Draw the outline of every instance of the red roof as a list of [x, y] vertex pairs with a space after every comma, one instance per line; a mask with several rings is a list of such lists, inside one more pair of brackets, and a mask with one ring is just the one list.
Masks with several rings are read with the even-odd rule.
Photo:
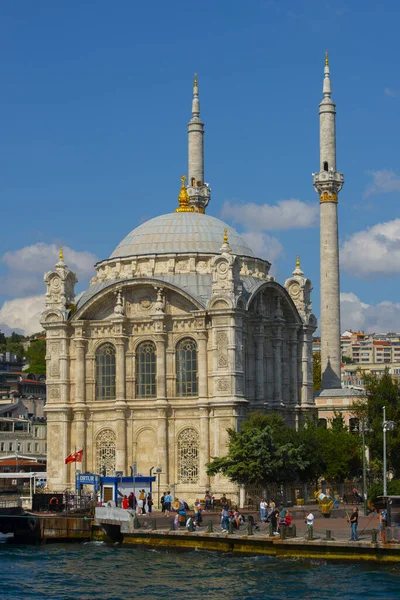
[[375, 341], [374, 339], [373, 344], [375, 346], [391, 346], [390, 342], [386, 341]]
[[0, 459], [0, 467], [10, 467], [8, 466], [16, 467], [17, 464], [19, 469], [23, 467], [29, 467], [31, 466], [36, 467], [40, 466], [41, 467], [45, 467], [44, 463], [39, 463], [35, 461], [31, 460], [16, 458], [7, 459]]

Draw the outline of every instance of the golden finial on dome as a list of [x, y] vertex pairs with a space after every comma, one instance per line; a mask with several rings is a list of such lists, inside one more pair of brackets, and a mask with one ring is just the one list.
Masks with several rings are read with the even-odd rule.
[[325, 66], [329, 66], [329, 64], [328, 51], [325, 51]]
[[59, 252], [59, 260], [62, 261], [63, 261], [63, 249], [64, 248], [60, 247]]
[[182, 183], [180, 191], [178, 198], [179, 205], [175, 212], [192, 212], [194, 211], [193, 207], [189, 207], [189, 198], [185, 184], [187, 177], [183, 174], [180, 179]]
[[197, 73], [194, 73], [194, 80], [193, 84], [195, 88], [196, 87], [198, 86], [197, 76]]
[[226, 244], [228, 243], [228, 229], [226, 228], [225, 227], [224, 232], [223, 243]]
[[296, 255], [296, 269], [299, 269], [300, 267], [300, 255]]

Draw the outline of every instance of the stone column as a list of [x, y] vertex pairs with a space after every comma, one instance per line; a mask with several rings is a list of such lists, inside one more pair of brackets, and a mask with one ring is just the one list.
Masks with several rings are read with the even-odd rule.
[[302, 406], [311, 405], [313, 402], [313, 389], [312, 366], [312, 334], [305, 325], [303, 328], [302, 361]]
[[86, 455], [87, 451], [86, 436], [86, 416], [85, 411], [81, 410], [76, 410], [74, 416], [75, 423], [76, 449], [78, 451], [82, 449], [84, 450], [82, 458], [82, 462], [78, 468], [80, 468], [81, 472], [85, 472], [87, 460]]
[[125, 476], [127, 474], [126, 455], [126, 445], [127, 440], [126, 429], [126, 417], [125, 410], [121, 409], [115, 411], [116, 435], [116, 471], [122, 471]]
[[86, 341], [82, 338], [75, 338], [75, 374], [75, 403], [80, 404], [85, 404], [85, 363], [86, 361], [85, 352], [86, 346], [85, 348]]
[[256, 347], [256, 400], [260, 401], [264, 401], [264, 333], [262, 325], [254, 334], [255, 345]]
[[274, 373], [273, 352], [271, 336], [271, 330], [267, 328], [265, 339], [265, 357], [264, 361], [266, 372], [266, 401], [269, 406], [272, 404], [274, 395]]
[[297, 374], [298, 370], [297, 357], [297, 347], [298, 343], [297, 334], [297, 330], [295, 329], [290, 332], [290, 339], [289, 343], [290, 353], [290, 405], [296, 405], [298, 401], [298, 383]]
[[169, 483], [169, 472], [168, 449], [168, 410], [166, 406], [157, 408], [157, 450], [158, 464], [155, 466], [160, 466], [162, 469], [161, 480], [164, 486]]
[[208, 381], [207, 348], [207, 336], [206, 331], [198, 331], [197, 335], [198, 349], [198, 393], [199, 399], [204, 400], [208, 398]]
[[157, 398], [161, 400], [166, 400], [166, 352], [165, 354], [166, 346], [166, 334], [156, 334], [156, 350], [157, 374], [156, 378], [157, 386]]
[[274, 341], [274, 377], [274, 404], [279, 405], [282, 400], [282, 332], [281, 327], [277, 327], [275, 336]]
[[245, 488], [244, 484], [240, 484], [239, 495], [239, 508], [243, 509], [245, 505]]
[[116, 354], [116, 401], [125, 401], [125, 338], [115, 338]]
[[200, 468], [199, 479], [200, 487], [206, 492], [209, 488], [209, 478], [207, 474], [205, 465], [210, 461], [210, 454], [209, 449], [210, 445], [209, 432], [209, 411], [208, 407], [199, 407], [200, 421], [200, 447], [199, 458]]

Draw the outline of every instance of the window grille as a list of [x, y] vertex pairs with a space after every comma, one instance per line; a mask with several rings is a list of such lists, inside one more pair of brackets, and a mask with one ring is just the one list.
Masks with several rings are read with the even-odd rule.
[[199, 469], [199, 434], [192, 428], [188, 428], [181, 432], [178, 439], [178, 477], [179, 483], [186, 484], [194, 484], [198, 483]]
[[197, 371], [197, 346], [195, 341], [189, 337], [179, 342], [176, 349], [176, 368], [177, 396], [181, 396], [185, 397], [190, 396], [197, 396], [198, 392]]
[[155, 344], [151, 341], [144, 341], [137, 346], [136, 357], [136, 398], [153, 398], [157, 396], [156, 381], [156, 349]]
[[116, 354], [115, 347], [111, 344], [107, 343], [99, 347], [96, 353], [96, 400], [114, 400], [116, 397]]
[[106, 429], [99, 433], [96, 439], [97, 457], [97, 472], [104, 476], [110, 476], [114, 475], [115, 471], [116, 441], [116, 436], [113, 430], [109, 429]]

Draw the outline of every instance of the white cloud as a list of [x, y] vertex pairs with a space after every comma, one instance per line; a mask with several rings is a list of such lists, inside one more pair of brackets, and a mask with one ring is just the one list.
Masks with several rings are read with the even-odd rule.
[[379, 332], [400, 331], [400, 303], [393, 303], [388, 301], [384, 301], [374, 306], [364, 303], [353, 293], [341, 293], [341, 330], [343, 331], [347, 329], [362, 330], [368, 333]]
[[18, 330], [26, 335], [30, 335], [39, 331], [42, 329], [39, 322], [41, 314], [45, 307], [45, 295], [39, 295], [5, 301], [0, 310], [0, 330], [4, 331], [11, 330]]
[[233, 203], [229, 201], [224, 202], [221, 213], [222, 218], [229, 219], [236, 223], [240, 223], [247, 231], [258, 231], [285, 230], [312, 227], [316, 225], [318, 220], [319, 206], [317, 202], [315, 204], [305, 203], [297, 199], [281, 200], [276, 205], [248, 203]]
[[[6, 265], [8, 272], [7, 277], [4, 277], [0, 283], [0, 292], [11, 296], [16, 295], [25, 295], [38, 293], [44, 290], [43, 276], [45, 272], [52, 269], [54, 265], [58, 260], [59, 248], [54, 244], [37, 243], [33, 245], [24, 247], [18, 250], [6, 252], [0, 259], [2, 263]], [[84, 280], [90, 277], [94, 272], [93, 265], [97, 262], [97, 258], [94, 254], [84, 251], [80, 252], [76, 251], [66, 245], [63, 249], [64, 253], [64, 259], [70, 269], [76, 273], [79, 280]]]
[[342, 268], [356, 277], [360, 278], [381, 275], [392, 275], [400, 273], [400, 218], [383, 223], [379, 223], [370, 228], [361, 231], [351, 235], [349, 239], [344, 242], [340, 250], [340, 260]]
[[363, 198], [366, 198], [374, 194], [387, 193], [395, 192], [400, 190], [400, 176], [393, 171], [389, 169], [384, 169], [380, 170], [370, 171], [369, 173], [372, 177], [373, 181], [366, 188], [363, 194]]
[[399, 92], [397, 92], [393, 90], [390, 88], [386, 87], [384, 90], [385, 95], [389, 96], [390, 97], [398, 97], [400, 95]]
[[280, 256], [283, 254], [284, 250], [281, 242], [277, 239], [268, 235], [268, 234], [258, 231], [254, 232], [246, 232], [241, 234], [252, 250], [257, 257], [267, 260], [272, 263]]

